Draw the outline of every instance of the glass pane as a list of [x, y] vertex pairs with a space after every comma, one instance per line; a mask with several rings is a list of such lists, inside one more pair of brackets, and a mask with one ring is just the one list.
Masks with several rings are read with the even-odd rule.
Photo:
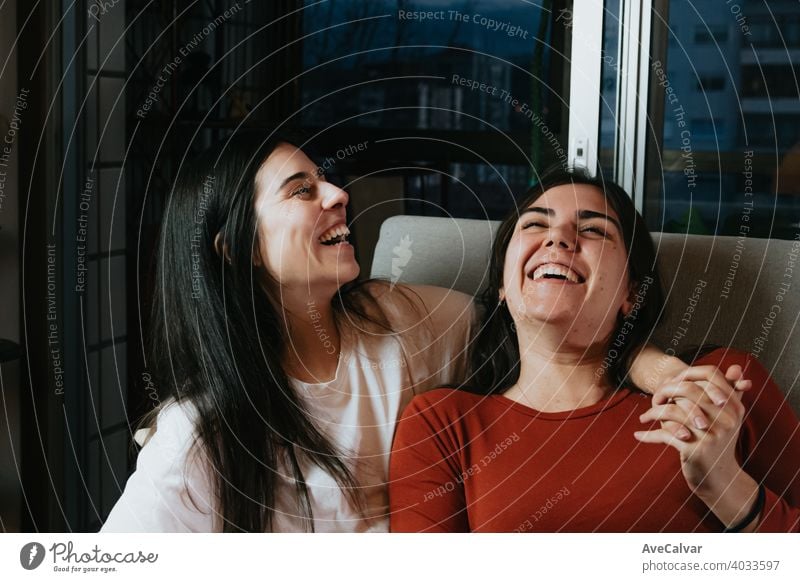
[[663, 92], [664, 104], [663, 152], [648, 151], [648, 156], [660, 155], [663, 190], [645, 192], [645, 216], [652, 230], [756, 237], [795, 238], [800, 227], [800, 172], [796, 171], [800, 157], [800, 94], [798, 90], [798, 66], [793, 64], [800, 46], [800, 15], [796, 3], [743, 1], [722, 3], [716, 0], [675, 0], [669, 3], [667, 54], [651, 63], [659, 82], [651, 91]]
[[564, 50], [565, 26], [555, 19], [568, 11], [568, 1], [500, 2], [485, 0], [430, 0], [413, 4], [402, 0], [306, 2], [303, 18], [303, 73], [300, 77], [303, 125], [318, 128], [354, 127], [381, 130], [424, 130], [432, 132], [486, 132], [486, 136], [503, 137], [499, 132], [508, 132], [514, 141], [522, 145], [522, 159], [528, 158], [540, 169], [566, 159], [567, 131], [565, 120], [567, 88], [564, 83], [564, 60], [569, 54]]
[[[303, 20], [305, 38], [304, 47], [303, 103], [310, 105], [316, 98], [321, 100], [304, 110], [304, 120], [311, 125], [325, 125], [355, 116], [349, 123], [372, 127], [463, 129], [479, 128], [487, 121], [506, 131], [526, 107], [512, 108], [508, 97], [522, 100], [531, 96], [533, 85], [543, 86], [542, 97], [548, 105], [555, 95], [540, 80], [550, 52], [548, 18], [542, 18], [542, 8], [535, 3], [499, 3], [473, 0], [426, 2], [414, 6], [400, 0], [318, 2], [308, 0]], [[464, 116], [462, 112], [477, 113], [477, 120]], [[532, 59], [538, 50], [541, 59]]]
[[599, 166], [603, 176], [614, 176], [614, 154], [615, 138], [617, 127], [617, 94], [620, 70], [619, 47], [620, 8], [621, 0], [606, 0], [604, 8], [603, 37], [601, 76], [600, 129], [598, 155]]

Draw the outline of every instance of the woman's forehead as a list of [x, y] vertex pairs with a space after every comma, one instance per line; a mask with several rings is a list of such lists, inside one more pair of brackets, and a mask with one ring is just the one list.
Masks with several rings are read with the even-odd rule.
[[298, 166], [304, 166], [313, 163], [300, 148], [288, 143], [279, 143], [261, 164], [260, 171], [272, 174], [281, 174], [292, 171], [292, 169]]
[[256, 176], [257, 183], [265, 190], [269, 192], [277, 191], [286, 178], [300, 172], [313, 173], [317, 168], [301, 149], [289, 143], [279, 143], [262, 163]]
[[592, 210], [618, 218], [603, 191], [598, 186], [587, 184], [574, 184], [570, 183], [551, 187], [535, 200], [526, 208], [543, 208], [552, 210], [556, 214], [566, 213], [573, 214], [581, 210]]

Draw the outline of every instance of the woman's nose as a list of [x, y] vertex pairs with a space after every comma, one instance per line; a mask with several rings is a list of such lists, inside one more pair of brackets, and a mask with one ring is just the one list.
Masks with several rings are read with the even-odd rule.
[[575, 238], [569, 236], [561, 229], [549, 229], [547, 239], [545, 243], [545, 247], [550, 248], [555, 246], [567, 250], [574, 250], [576, 245]]
[[346, 207], [349, 201], [349, 196], [343, 189], [339, 188], [333, 184], [327, 182], [323, 182], [319, 184], [322, 191], [322, 204], [324, 209], [334, 209], [340, 206]]

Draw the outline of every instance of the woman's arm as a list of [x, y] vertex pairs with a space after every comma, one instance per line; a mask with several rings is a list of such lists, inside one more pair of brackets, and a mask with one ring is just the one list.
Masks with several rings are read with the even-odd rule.
[[[727, 527], [739, 524], [756, 504], [760, 482], [766, 489], [764, 509], [743, 531], [798, 531], [800, 522], [800, 424], [779, 390], [762, 366], [751, 356], [732, 350], [717, 350], [703, 360], [722, 368], [740, 365], [744, 371], [744, 377], [752, 381], [755, 390], [744, 395], [744, 403], [735, 395], [721, 407], [710, 401], [706, 393], [695, 384], [684, 382], [660, 389], [654, 397], [654, 406], [642, 416], [642, 421], [665, 420], [682, 423], [692, 437], [685, 440], [678, 439], [664, 429], [637, 433], [635, 437], [644, 442], [658, 442], [672, 446], [680, 452], [684, 475], [689, 485]], [[696, 408], [704, 409], [714, 419], [710, 426], [697, 427], [692, 420]]]
[[458, 457], [459, 446], [450, 430], [437, 414], [432, 405], [437, 399], [437, 394], [450, 391], [436, 391], [415, 397], [406, 409], [398, 425], [393, 445], [390, 463], [389, 495], [391, 511], [391, 532], [469, 532], [462, 473]]
[[214, 516], [210, 503], [211, 486], [205, 466], [193, 452], [194, 426], [184, 406], [172, 403], [158, 415], [157, 429], [139, 453], [136, 470], [129, 479], [121, 496], [112, 509], [100, 532], [213, 532]]
[[630, 378], [635, 385], [645, 392], [652, 394], [661, 386], [680, 373], [688, 369], [687, 365], [677, 357], [668, 355], [660, 349], [651, 343], [647, 343], [638, 352], [630, 365]]
[[744, 394], [742, 400], [747, 410], [738, 444], [737, 455], [745, 472], [766, 486], [766, 500], [757, 531], [767, 532], [800, 531], [800, 421], [781, 391], [762, 364], [755, 358], [747, 354], [743, 357], [738, 354], [730, 354], [727, 358], [739, 358], [745, 368], [745, 375], [752, 380], [754, 387], [752, 391]]
[[451, 289], [424, 285], [399, 285], [392, 287], [385, 285], [378, 298], [389, 316], [407, 355], [409, 368], [413, 381], [413, 394], [419, 394], [440, 386], [457, 384], [464, 381], [468, 364], [469, 345], [476, 320], [476, 308], [471, 296]]

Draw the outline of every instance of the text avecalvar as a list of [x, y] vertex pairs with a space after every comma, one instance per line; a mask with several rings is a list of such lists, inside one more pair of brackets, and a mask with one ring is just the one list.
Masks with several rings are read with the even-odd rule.
[[655, 553], [660, 554], [664, 553], [671, 554], [687, 554], [685, 553], [697, 554], [701, 553], [702, 545], [688, 545], [680, 543], [681, 544], [670, 544], [656, 545], [644, 544], [642, 551], [642, 553]]

